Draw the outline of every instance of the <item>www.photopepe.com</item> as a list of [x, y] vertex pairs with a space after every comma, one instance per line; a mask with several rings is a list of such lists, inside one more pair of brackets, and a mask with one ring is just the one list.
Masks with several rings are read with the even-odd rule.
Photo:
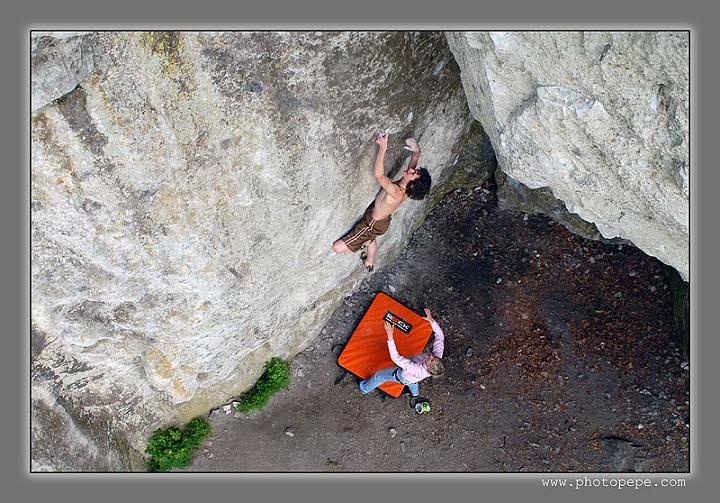
[[687, 480], [680, 478], [666, 478], [655, 480], [648, 478], [616, 478], [598, 477], [596, 478], [585, 477], [573, 479], [555, 478], [542, 479], [542, 487], [564, 487], [577, 489], [607, 487], [619, 489], [640, 489], [653, 487], [666, 488], [687, 487]]

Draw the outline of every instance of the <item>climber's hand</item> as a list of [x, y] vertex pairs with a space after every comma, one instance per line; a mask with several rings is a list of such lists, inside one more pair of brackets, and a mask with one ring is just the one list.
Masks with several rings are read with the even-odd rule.
[[389, 133], [387, 130], [383, 133], [378, 133], [375, 140], [375, 143], [379, 145], [381, 149], [386, 149], [387, 147]]
[[405, 140], [406, 145], [403, 148], [412, 152], [418, 152], [420, 151], [420, 147], [415, 138], [409, 138]]

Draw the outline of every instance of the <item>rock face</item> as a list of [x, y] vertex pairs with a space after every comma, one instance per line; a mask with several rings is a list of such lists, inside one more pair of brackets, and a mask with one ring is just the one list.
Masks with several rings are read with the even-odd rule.
[[633, 244], [627, 241], [617, 238], [607, 239], [600, 233], [595, 225], [584, 220], [574, 213], [569, 212], [564, 203], [554, 197], [551, 190], [547, 188], [530, 189], [520, 182], [508, 176], [503, 172], [497, 169], [496, 174], [498, 206], [502, 208], [518, 210], [526, 213], [535, 214], [542, 213], [561, 223], [571, 232], [586, 238], [616, 244]]
[[541, 32], [449, 32], [446, 37], [459, 66], [470, 109], [490, 137], [502, 172], [532, 189], [546, 187], [572, 212], [594, 225], [605, 238], [622, 238], [676, 269], [686, 281], [689, 276], [689, 36], [687, 32], [641, 32], [625, 33]]
[[[456, 67], [443, 34], [382, 32], [198, 33], [100, 33], [62, 38], [41, 36], [36, 46], [74, 57], [63, 85], [58, 84], [56, 58], [33, 57], [32, 174], [31, 178], [32, 300], [32, 462], [34, 470], [142, 470], [141, 452], [151, 431], [171, 423], [183, 423], [247, 389], [261, 373], [263, 363], [273, 356], [290, 357], [315, 338], [327, 317], [360, 280], [364, 271], [356, 255], [335, 256], [330, 245], [352, 227], [379, 188], [371, 175], [375, 152], [373, 133], [389, 128], [392, 135], [386, 164], [398, 173], [409, 154], [401, 149], [405, 137], [415, 135], [424, 149], [421, 162], [439, 183], [447, 179], [472, 121]], [[394, 217], [390, 232], [380, 240], [379, 264], [397, 254], [421, 219], [426, 202], [408, 201]]]
[[31, 43], [31, 108], [33, 113], [54, 100], [68, 93], [91, 73], [96, 67], [98, 54], [94, 50], [93, 43], [94, 37], [91, 32], [33, 32]]

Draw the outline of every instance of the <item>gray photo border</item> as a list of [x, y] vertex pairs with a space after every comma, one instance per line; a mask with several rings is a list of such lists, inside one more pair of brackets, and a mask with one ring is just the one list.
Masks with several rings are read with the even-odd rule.
[[[717, 99], [709, 94], [718, 82], [715, 49], [718, 45], [717, 10], [704, 1], [687, 0], [683, 2], [608, 0], [585, 6], [573, 1], [529, 2], [525, 6], [511, 0], [468, 6], [465, 0], [417, 1], [403, 4], [369, 0], [338, 7], [331, 1], [299, 2], [287, 5], [271, 0], [256, 4], [224, 6], [215, 0], [196, 2], [156, 2], [131, 0], [103, 5], [97, 1], [79, 0], [62, 2], [29, 1], [4, 8], [0, 46], [7, 69], [2, 80], [4, 176], [1, 201], [4, 236], [2, 251], [2, 309], [6, 327], [1, 369], [3, 397], [9, 397], [2, 415], [2, 492], [4, 501], [124, 501], [128, 500], [197, 501], [231, 498], [242, 501], [255, 500], [369, 501], [374, 500], [440, 501], [447, 500], [488, 501], [527, 498], [555, 501], [606, 501], [608, 497], [635, 501], [708, 500], [712, 492], [712, 456], [718, 446], [717, 437], [711, 429], [718, 419], [718, 404], [709, 390], [718, 379], [718, 367], [709, 360], [717, 354], [718, 338], [714, 333], [718, 320], [711, 291], [718, 278], [717, 266], [701, 259], [718, 255], [718, 239], [709, 223], [717, 212], [718, 197], [707, 195], [717, 184], [717, 171], [706, 167], [701, 145], [709, 143], [710, 121], [717, 109]], [[29, 474], [29, 301], [29, 30], [136, 29], [364, 29], [501, 30], [606, 29], [691, 30], [691, 462], [691, 475], [671, 474], [688, 480], [687, 487], [662, 490], [621, 491], [598, 488], [581, 491], [542, 488], [537, 474], [226, 474]]]

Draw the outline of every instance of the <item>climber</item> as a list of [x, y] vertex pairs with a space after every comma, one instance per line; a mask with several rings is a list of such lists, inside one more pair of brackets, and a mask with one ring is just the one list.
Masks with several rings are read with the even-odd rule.
[[398, 366], [379, 370], [369, 378], [358, 383], [359, 389], [362, 394], [366, 394], [388, 381], [395, 381], [407, 386], [413, 398], [419, 397], [419, 382], [429, 376], [437, 377], [444, 373], [444, 366], [441, 359], [444, 351], [444, 333], [433, 318], [429, 309], [424, 309], [426, 315], [424, 319], [429, 322], [435, 334], [431, 353], [422, 353], [409, 358], [404, 357], [399, 354], [395, 343], [393, 334], [394, 326], [389, 322], [385, 321], [385, 330], [388, 338], [387, 343], [391, 359]]
[[421, 200], [429, 193], [431, 182], [431, 176], [425, 168], [417, 167], [421, 152], [420, 147], [414, 138], [407, 138], [405, 149], [411, 151], [412, 155], [408, 166], [403, 173], [403, 177], [393, 182], [385, 175], [384, 159], [387, 148], [389, 132], [377, 134], [375, 142], [379, 147], [374, 167], [374, 176], [382, 187], [375, 199], [366, 209], [362, 218], [347, 235], [333, 243], [333, 248], [336, 253], [356, 252], [366, 247], [367, 251], [360, 255], [367, 270], [371, 272], [374, 267], [375, 256], [377, 249], [376, 238], [386, 232], [391, 220], [391, 216], [408, 197], [415, 200]]

